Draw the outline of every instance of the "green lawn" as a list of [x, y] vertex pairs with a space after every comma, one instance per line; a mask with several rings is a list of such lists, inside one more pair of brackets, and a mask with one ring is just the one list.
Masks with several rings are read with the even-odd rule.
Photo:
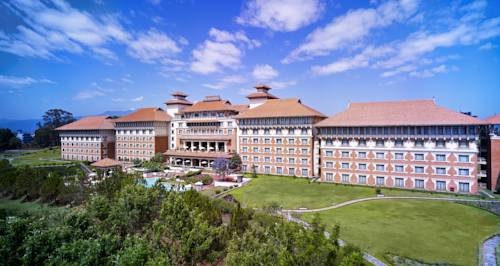
[[[329, 225], [340, 224], [341, 239], [360, 247], [381, 259], [386, 252], [430, 262], [443, 262], [460, 265], [475, 265], [477, 261], [477, 251], [482, 239], [499, 231], [500, 217], [488, 212], [473, 207], [447, 202], [408, 200], [386, 200], [365, 202], [319, 213], [323, 221]], [[310, 213], [302, 215], [305, 220], [312, 220], [314, 214]]]
[[67, 164], [71, 162], [63, 161], [61, 159], [61, 152], [59, 147], [56, 148], [48, 149], [42, 149], [34, 151], [33, 150], [16, 152], [7, 152], [2, 154], [2, 158], [10, 159], [13, 166], [24, 166], [28, 165], [31, 166], [50, 165], [54, 165]]
[[0, 197], [0, 210], [5, 210], [8, 215], [20, 215], [26, 213], [33, 215], [45, 215], [48, 213], [52, 213], [60, 211], [64, 211], [65, 209], [61, 207], [55, 207], [44, 204], [37, 202], [21, 202], [21, 200], [17, 200], [1, 199]]
[[[272, 202], [276, 202], [286, 209], [310, 208], [309, 209], [325, 207], [346, 201], [359, 198], [372, 197], [376, 196], [374, 187], [351, 186], [339, 184], [325, 183], [309, 183], [307, 179], [282, 176], [260, 175], [260, 176], [241, 188], [237, 189], [231, 193], [239, 201], [246, 206], [256, 208], [260, 208]], [[392, 189], [381, 189], [385, 196], [421, 196], [444, 197], [452, 197], [469, 198], [472, 196], [466, 196], [449, 194], [422, 192], [417, 192]]]

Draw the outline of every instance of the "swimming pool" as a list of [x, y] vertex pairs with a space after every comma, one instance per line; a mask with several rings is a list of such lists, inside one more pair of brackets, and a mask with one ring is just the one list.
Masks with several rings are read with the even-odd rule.
[[[176, 191], [181, 192], [186, 191], [191, 189], [191, 185], [175, 184], [174, 184], [167, 182], [161, 182], [161, 185], [168, 191]], [[148, 178], [144, 178], [140, 180], [144, 180], [144, 183], [143, 183], [145, 187], [150, 188], [154, 186], [158, 180], [162, 179], [158, 177], [152, 177]]]

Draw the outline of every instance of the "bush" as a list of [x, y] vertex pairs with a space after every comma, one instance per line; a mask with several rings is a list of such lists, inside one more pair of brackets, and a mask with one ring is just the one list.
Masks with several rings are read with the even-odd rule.
[[378, 195], [382, 194], [381, 189], [378, 187], [375, 188], [375, 193]]
[[213, 182], [213, 178], [212, 177], [208, 175], [204, 175], [203, 177], [202, 175], [201, 181], [204, 185], [208, 185], [212, 183]]
[[191, 171], [185, 174], [184, 176], [186, 177], [190, 177], [194, 176], [199, 175], [201, 174], [202, 170], [194, 170], [196, 171]]
[[221, 193], [222, 192], [218, 189], [213, 192], [216, 194], [216, 195]]

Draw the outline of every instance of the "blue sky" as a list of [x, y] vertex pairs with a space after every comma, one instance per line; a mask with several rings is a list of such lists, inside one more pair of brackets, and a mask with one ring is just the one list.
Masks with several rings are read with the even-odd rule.
[[435, 98], [438, 104], [460, 111], [470, 111], [482, 117], [500, 112], [500, 1], [454, 1], [382, 0], [360, 1], [303, 0], [198, 1], [194, 0], [108, 1], [8, 1], [0, 2], [0, 118], [39, 118], [45, 110], [56, 107], [81, 115], [163, 105], [172, 90], [181, 90], [189, 94], [191, 100], [198, 100], [207, 95], [219, 95], [236, 103], [246, 103], [245, 97], [258, 82], [273, 86], [273, 93], [282, 98], [295, 97], [329, 115], [344, 109], [349, 102], [408, 99]]

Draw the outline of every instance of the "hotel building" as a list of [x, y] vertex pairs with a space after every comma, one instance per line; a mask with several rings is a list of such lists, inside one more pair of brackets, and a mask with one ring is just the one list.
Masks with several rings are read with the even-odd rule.
[[313, 125], [326, 117], [323, 114], [303, 104], [298, 98], [286, 99], [280, 99], [269, 93], [270, 87], [261, 85], [256, 87], [257, 92], [246, 96], [250, 101], [250, 109], [236, 116], [238, 127], [239, 153], [242, 159], [242, 171], [249, 172], [254, 170], [259, 173], [282, 175], [292, 175], [310, 177], [314, 175], [313, 154], [314, 134]]
[[487, 125], [483, 140], [482, 141], [485, 147], [483, 147], [486, 155], [485, 162], [487, 178], [486, 180], [487, 188], [493, 191], [497, 191], [497, 188], [500, 177], [500, 115], [496, 115], [486, 119], [485, 122]]
[[157, 153], [162, 153], [166, 151], [168, 146], [168, 135], [171, 117], [167, 112], [160, 108], [142, 108], [130, 114], [113, 120], [116, 133], [116, 159], [120, 161], [131, 161], [138, 160], [145, 161], [150, 159]]
[[230, 158], [232, 154], [237, 151], [236, 143], [237, 126], [234, 117], [249, 107], [246, 105], [233, 105], [230, 101], [222, 99], [218, 96], [208, 96], [201, 101], [192, 104], [185, 99], [187, 95], [180, 93], [174, 93], [174, 98], [166, 103], [168, 111], [176, 115], [171, 122], [171, 148], [164, 153], [167, 157], [171, 165], [207, 168], [218, 158]]
[[106, 116], [90, 116], [60, 127], [56, 129], [59, 133], [61, 144], [61, 159], [66, 160], [90, 161], [92, 162], [107, 158], [114, 158], [115, 148], [115, 133], [112, 120]]
[[353, 103], [344, 111], [322, 121], [315, 125], [318, 132], [316, 157], [320, 166], [320, 180], [326, 182], [345, 183], [365, 185], [466, 193], [476, 193], [478, 189], [478, 155], [479, 127], [482, 123], [476, 118], [437, 106], [433, 100], [417, 100], [412, 101]]

